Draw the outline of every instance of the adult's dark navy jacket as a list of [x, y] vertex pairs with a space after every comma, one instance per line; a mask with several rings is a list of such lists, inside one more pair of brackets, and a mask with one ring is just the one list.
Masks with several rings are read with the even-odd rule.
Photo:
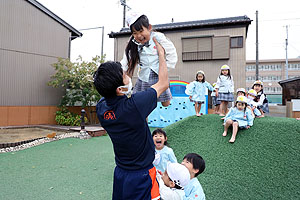
[[145, 91], [134, 94], [129, 98], [126, 96], [118, 96], [111, 98], [102, 98], [98, 103], [96, 107], [97, 115], [100, 122], [104, 129], [106, 130], [112, 141], [115, 154], [116, 165], [127, 170], [138, 170], [147, 168], [152, 165], [155, 155], [155, 147], [146, 119], [151, 112], [157, 107], [157, 92], [152, 88], [150, 88]]

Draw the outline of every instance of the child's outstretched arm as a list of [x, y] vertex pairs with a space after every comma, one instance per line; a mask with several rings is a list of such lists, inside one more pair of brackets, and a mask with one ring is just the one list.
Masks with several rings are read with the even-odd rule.
[[227, 119], [230, 118], [233, 112], [233, 108], [230, 108], [224, 119], [224, 121], [225, 123]]
[[210, 91], [215, 91], [214, 87], [209, 83], [206, 81], [205, 80], [206, 86]]
[[266, 97], [265, 94], [262, 94], [260, 97], [258, 103], [257, 101], [257, 106], [262, 106], [264, 101]]
[[246, 108], [247, 122], [247, 127], [250, 128], [250, 126], [254, 125], [253, 124], [254, 118], [250, 109]]
[[185, 93], [191, 97], [194, 93], [194, 90], [195, 86], [194, 82], [190, 82], [192, 83], [189, 83], [186, 87]]
[[218, 76], [215, 88], [216, 93], [216, 97], [218, 97], [218, 93], [221, 82], [221, 80], [219, 76]]
[[156, 31], [157, 38], [156, 38], [157, 40], [161, 45], [164, 49], [165, 50], [166, 62], [168, 68], [174, 69], [176, 64], [178, 60], [178, 58], [175, 46], [174, 45], [164, 34], [157, 32]]
[[157, 83], [151, 86], [151, 87], [155, 89], [157, 93], [157, 98], [169, 87], [168, 72], [165, 57], [165, 53], [163, 48], [157, 41], [155, 37], [154, 36], [153, 41], [154, 41], [157, 48], [157, 50], [159, 58], [159, 68], [158, 79], [159, 79]]
[[169, 150], [171, 151], [170, 154], [167, 156], [169, 157], [169, 161], [173, 163], [177, 163], [177, 158], [176, 158], [174, 153], [172, 149]]

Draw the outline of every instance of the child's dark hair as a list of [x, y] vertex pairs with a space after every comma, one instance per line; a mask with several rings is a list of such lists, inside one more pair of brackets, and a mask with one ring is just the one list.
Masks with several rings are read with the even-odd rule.
[[110, 61], [108, 62], [102, 63], [94, 74], [94, 84], [96, 89], [100, 95], [107, 98], [116, 96], [116, 89], [120, 86], [124, 85], [123, 80], [123, 71], [119, 62], [114, 62]]
[[[226, 69], [228, 70], [228, 74], [225, 76], [227, 76], [227, 80], [228, 78], [231, 79], [231, 76], [230, 69]], [[222, 69], [219, 76], [219, 77], [224, 74], [222, 74]]]
[[254, 86], [257, 85], [261, 86], [261, 90], [258, 92], [261, 92], [263, 94], [264, 93], [263, 90], [263, 86], [259, 84], [255, 84], [250, 88], [253, 89], [254, 89]]
[[244, 94], [245, 97], [246, 95], [246, 93], [242, 91], [238, 91], [237, 94], [238, 95], [240, 93]]
[[[245, 114], [245, 111], [246, 113], [247, 103], [241, 102], [239, 103], [243, 103], [245, 105], [244, 112]], [[238, 107], [237, 106], [238, 101], [236, 101], [234, 105], [234, 107]]]
[[[135, 38], [132, 35], [126, 47], [125, 52], [128, 63], [128, 69], [127, 71], [128, 75], [132, 76], [134, 72], [135, 67], [138, 63], [140, 61], [138, 49], [137, 43], [136, 45], [132, 40]], [[143, 27], [149, 28], [149, 21], [147, 17], [148, 16], [142, 15], [130, 26], [131, 33], [133, 33], [133, 31], [139, 31], [143, 29]]]
[[[162, 129], [160, 128], [155, 129], [152, 133], [152, 137], [155, 135], [159, 134], [163, 134], [166, 139], [167, 137], [166, 132]], [[165, 140], [164, 145], [168, 145], [167, 140], [166, 142]]]
[[204, 83], [205, 81], [205, 75], [203, 73], [199, 72], [197, 72], [196, 75], [196, 81], [198, 81], [199, 83], [198, 76], [200, 74], [204, 75], [203, 76], [203, 78], [201, 82]]
[[205, 162], [203, 158], [198, 154], [194, 153], [190, 153], [186, 155], [185, 155], [183, 159], [184, 160], [185, 158], [188, 162], [192, 163], [193, 167], [193, 169], [198, 169], [199, 171], [195, 174], [195, 178], [196, 177], [200, 174], [205, 170]]

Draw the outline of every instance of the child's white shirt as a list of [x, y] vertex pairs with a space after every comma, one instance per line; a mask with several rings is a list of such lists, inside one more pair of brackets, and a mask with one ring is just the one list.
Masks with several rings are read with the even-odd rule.
[[[254, 105], [256, 107], [257, 107], [257, 102], [255, 102], [255, 101], [248, 98], [247, 99], [247, 103], [252, 109]], [[256, 117], [257, 116], [261, 116], [261, 112], [256, 108], [253, 110], [253, 111]]]
[[[138, 46], [139, 55], [140, 61], [141, 62], [137, 64], [138, 70], [138, 78], [143, 81], [145, 82], [149, 82], [149, 78], [151, 70], [152, 70], [157, 74], [158, 74], [159, 68], [159, 61], [158, 54], [153, 38], [154, 36], [164, 49], [165, 51], [166, 62], [168, 69], [174, 69], [178, 59], [176, 49], [174, 45], [163, 33], [157, 32], [151, 32], [149, 43], [148, 47], [144, 46], [142, 48]], [[128, 62], [125, 53], [124, 54], [123, 58], [120, 62], [124, 71], [128, 71]]]
[[254, 106], [257, 107], [257, 102], [255, 102], [255, 101], [248, 98], [247, 99], [247, 103], [250, 107]]
[[157, 177], [159, 184], [159, 186], [160, 196], [162, 200], [183, 200], [184, 194], [185, 196], [184, 190], [181, 190], [167, 187], [164, 183], [160, 175], [157, 172]]
[[233, 93], [234, 91], [234, 85], [233, 78], [231, 75], [231, 80], [228, 76], [220, 75], [219, 77], [218, 75], [216, 86], [214, 87], [218, 88], [218, 92], [223, 93]]
[[262, 106], [266, 97], [264, 93], [258, 92], [258, 95], [260, 95], [259, 100], [257, 103], [257, 106]]

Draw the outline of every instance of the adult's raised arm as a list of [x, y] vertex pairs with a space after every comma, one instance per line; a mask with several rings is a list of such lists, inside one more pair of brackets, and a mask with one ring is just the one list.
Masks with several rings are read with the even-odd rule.
[[159, 66], [158, 81], [157, 83], [151, 86], [151, 87], [155, 89], [157, 93], [157, 97], [159, 97], [164, 91], [168, 89], [169, 86], [168, 73], [165, 56], [165, 52], [163, 48], [157, 41], [155, 37], [154, 36], [153, 40], [155, 43], [158, 54], [159, 60]]

